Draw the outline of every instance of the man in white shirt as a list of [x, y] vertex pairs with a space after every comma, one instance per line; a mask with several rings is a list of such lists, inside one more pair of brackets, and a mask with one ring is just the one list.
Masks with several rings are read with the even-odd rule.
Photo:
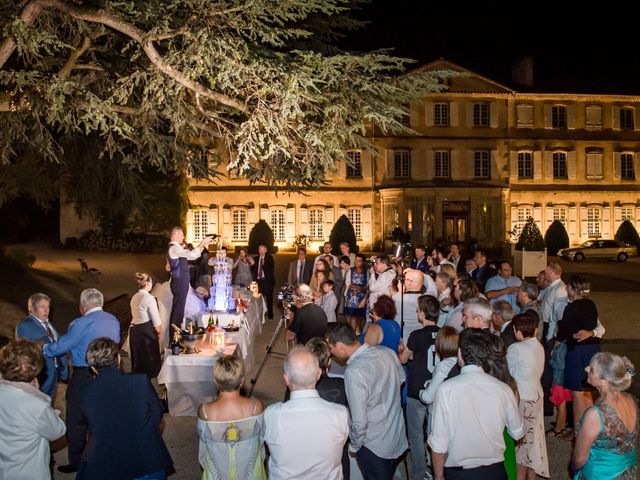
[[313, 263], [314, 267], [313, 268], [313, 274], [315, 274], [315, 270], [316, 270], [315, 266], [318, 259], [322, 259], [327, 255], [328, 255], [332, 256], [334, 261], [334, 265], [338, 265], [339, 261], [339, 260], [336, 256], [332, 254], [332, 244], [329, 242], [325, 242], [323, 246], [323, 253], [320, 253], [322, 254], [316, 256]]
[[369, 280], [369, 288], [368, 307], [370, 311], [378, 298], [382, 295], [389, 295], [389, 287], [396, 275], [395, 271], [391, 266], [389, 257], [385, 255], [376, 258], [374, 266], [370, 269]]
[[405, 277], [404, 284], [404, 295], [400, 292], [393, 295], [396, 311], [395, 321], [403, 327], [402, 332], [402, 340], [406, 346], [410, 334], [414, 331], [421, 329], [422, 325], [418, 319], [417, 308], [418, 310], [418, 298], [422, 295], [424, 278], [425, 274], [419, 270], [413, 269], [406, 269], [404, 273]]
[[566, 286], [561, 278], [562, 268], [557, 262], [549, 262], [545, 270], [545, 274], [548, 285], [545, 289], [540, 306], [545, 329], [544, 338], [548, 341], [555, 337], [557, 328], [557, 324], [562, 318], [567, 296]]
[[315, 386], [321, 375], [317, 357], [305, 347], [299, 346], [291, 350], [284, 364], [284, 381], [291, 391], [290, 400], [285, 403], [280, 402], [270, 405], [264, 413], [265, 425], [264, 439], [270, 451], [268, 466], [269, 479], [332, 480], [342, 480], [342, 452], [348, 436], [348, 413], [345, 406], [329, 402], [320, 398]]
[[460, 375], [441, 384], [437, 390], [434, 403], [433, 426], [428, 442], [432, 450], [434, 480], [480, 479], [503, 480], [508, 479], [504, 464], [505, 446], [503, 432], [506, 427], [510, 436], [517, 440], [525, 435], [524, 425], [515, 396], [509, 386], [484, 372], [480, 365], [494, 354], [490, 333], [473, 329], [465, 329], [460, 336], [458, 355], [458, 362], [461, 367]]

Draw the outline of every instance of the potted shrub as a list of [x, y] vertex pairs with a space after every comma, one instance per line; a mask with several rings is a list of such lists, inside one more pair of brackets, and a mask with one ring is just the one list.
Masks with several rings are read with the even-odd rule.
[[640, 253], [640, 237], [637, 231], [630, 220], [626, 220], [621, 223], [615, 235], [615, 240], [623, 242], [635, 247], [638, 249], [638, 253]]
[[250, 232], [248, 245], [249, 253], [258, 253], [258, 248], [262, 243], [267, 247], [268, 253], [277, 253], [277, 247], [274, 246], [275, 241], [273, 232], [272, 230], [265, 220], [261, 220], [256, 223]]
[[340, 249], [339, 247], [340, 243], [345, 242], [349, 244], [350, 250], [352, 252], [357, 253], [358, 251], [355, 232], [353, 226], [346, 215], [341, 215], [333, 227], [330, 234], [329, 241], [332, 245], [332, 251], [335, 255], [340, 256]]
[[527, 220], [518, 238], [514, 253], [514, 273], [521, 278], [528, 277], [534, 277], [547, 266], [547, 252], [545, 246], [544, 240], [539, 230], [532, 217]]
[[558, 220], [554, 220], [545, 234], [544, 239], [548, 255], [555, 256], [560, 249], [569, 247], [570, 242], [568, 234], [562, 222]]

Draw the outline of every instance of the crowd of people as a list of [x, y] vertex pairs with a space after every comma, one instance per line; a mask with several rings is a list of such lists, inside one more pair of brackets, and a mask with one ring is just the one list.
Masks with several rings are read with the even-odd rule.
[[[391, 479], [403, 459], [410, 479], [531, 479], [550, 476], [546, 439], [553, 435], [573, 442], [570, 470], [575, 479], [636, 479], [636, 452], [639, 416], [634, 400], [626, 393], [636, 372], [627, 358], [600, 351], [600, 342], [605, 332], [586, 279], [576, 275], [563, 282], [561, 266], [552, 260], [533, 283], [516, 277], [508, 260], [490, 261], [481, 249], [467, 259], [455, 243], [448, 248], [416, 246], [410, 261], [383, 255], [367, 258], [343, 242], [337, 257], [329, 241], [312, 261], [303, 247], [289, 266], [287, 280], [294, 288], [293, 301], [282, 306], [287, 317], [286, 339], [297, 344], [284, 361], [285, 400], [265, 407], [259, 399], [243, 397], [244, 363], [235, 356], [222, 356], [212, 369], [218, 397], [198, 408], [199, 461], [205, 478], [342, 479], [360, 475], [366, 479]], [[131, 298], [132, 322], [128, 335], [132, 374], [119, 369], [120, 325], [113, 316], [102, 310], [104, 299], [97, 289], [87, 289], [80, 295], [80, 315], [61, 336], [49, 320], [51, 298], [38, 292], [28, 299], [29, 315], [16, 328], [16, 338], [0, 351], [0, 479], [51, 478], [50, 442], [66, 434], [69, 462], [57, 469], [87, 479], [162, 479], [172, 471], [172, 460], [162, 438], [162, 405], [150, 380], [157, 376], [161, 366], [162, 328], [150, 274], [136, 273], [138, 292]], [[188, 264], [204, 254], [212, 240], [209, 236], [195, 249], [185, 248], [182, 229], [172, 229], [167, 261], [173, 296], [171, 323], [182, 323], [192, 277]], [[236, 283], [255, 281], [266, 302], [267, 316], [272, 317], [276, 262], [263, 245], [255, 258], [244, 252], [229, 261]], [[52, 406], [59, 381], [68, 381], [64, 423]], [[544, 416], [556, 415], [552, 429], [545, 430]], [[354, 472], [349, 457], [355, 457], [358, 472]]]

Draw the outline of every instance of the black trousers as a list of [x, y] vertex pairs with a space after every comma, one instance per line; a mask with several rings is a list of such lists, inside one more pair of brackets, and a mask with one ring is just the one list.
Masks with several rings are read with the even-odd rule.
[[79, 467], [81, 458], [87, 439], [87, 426], [82, 416], [80, 402], [80, 393], [84, 386], [91, 381], [90, 370], [86, 367], [73, 367], [73, 371], [67, 388], [66, 397], [66, 420], [68, 451], [69, 464]]
[[369, 449], [363, 446], [358, 451], [356, 454], [356, 459], [364, 480], [392, 480], [398, 463], [399, 463], [399, 458], [393, 459], [387, 459], [379, 457]]
[[273, 318], [273, 297], [274, 283], [265, 279], [258, 279], [257, 281], [260, 293], [264, 295], [265, 300], [267, 308], [267, 315], [269, 318]]
[[173, 296], [172, 301], [172, 307], [170, 317], [170, 324], [181, 327], [184, 317], [185, 306], [190, 284], [189, 281], [190, 279], [188, 273], [181, 272], [182, 276], [172, 278], [170, 282], [170, 288]]
[[468, 469], [464, 469], [459, 467], [445, 467], [444, 472], [445, 480], [507, 480], [508, 478], [506, 470], [503, 462], [495, 463], [495, 464]]

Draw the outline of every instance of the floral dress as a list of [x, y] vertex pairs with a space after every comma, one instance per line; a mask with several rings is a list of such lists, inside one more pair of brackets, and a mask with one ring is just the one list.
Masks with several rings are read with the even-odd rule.
[[[366, 297], [366, 288], [362, 288], [358, 290], [354, 291], [347, 286], [345, 297], [344, 311], [346, 315], [361, 317], [366, 317], [366, 305], [362, 308], [358, 308], [358, 306]], [[358, 273], [355, 267], [351, 267], [351, 285], [362, 287], [366, 287], [368, 284], [368, 276], [365, 268], [362, 273]]]
[[[605, 402], [597, 402], [590, 408], [595, 408], [599, 415], [601, 424], [601, 430], [590, 450], [588, 460], [576, 474], [574, 480], [635, 480], [637, 476], [637, 455], [636, 451], [638, 436], [638, 411], [636, 407], [636, 424], [632, 431], [628, 431], [624, 423], [615, 410]], [[577, 435], [582, 427], [584, 413], [576, 429]]]

